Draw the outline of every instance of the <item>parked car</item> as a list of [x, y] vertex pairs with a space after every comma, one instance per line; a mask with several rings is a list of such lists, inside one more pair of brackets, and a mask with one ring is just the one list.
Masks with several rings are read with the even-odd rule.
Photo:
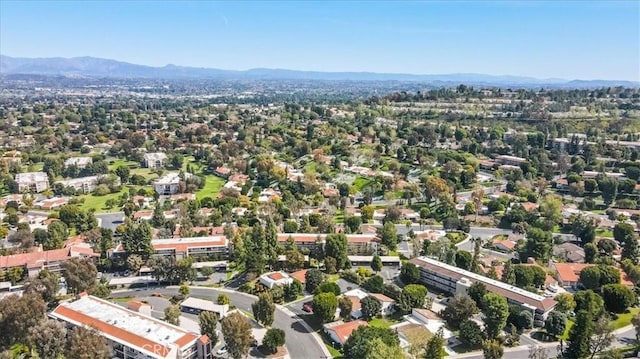
[[216, 353], [216, 355], [222, 355], [227, 353], [228, 351], [226, 344], [225, 346], [221, 347]]
[[163, 296], [163, 294], [159, 293], [155, 292], [157, 293], [152, 293], [151, 296], [154, 297], [158, 297], [162, 298]]
[[307, 302], [303, 304], [302, 309], [302, 310], [306, 312], [311, 313], [313, 312], [313, 309], [312, 302]]

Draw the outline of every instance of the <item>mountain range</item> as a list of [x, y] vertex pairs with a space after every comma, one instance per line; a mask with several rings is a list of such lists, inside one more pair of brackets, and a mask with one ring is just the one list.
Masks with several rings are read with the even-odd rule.
[[504, 86], [515, 85], [566, 87], [600, 87], [613, 86], [640, 87], [640, 82], [608, 80], [586, 80], [542, 79], [518, 76], [500, 76], [470, 73], [462, 73], [435, 75], [428, 75], [393, 73], [355, 72], [328, 72], [257, 68], [243, 71], [168, 65], [161, 67], [155, 67], [93, 57], [55, 58], [23, 58], [0, 55], [0, 75], [43, 75], [97, 78], [200, 79], [237, 80], [306, 80], [335, 81], [393, 81], [416, 82], [443, 85], [459, 84]]

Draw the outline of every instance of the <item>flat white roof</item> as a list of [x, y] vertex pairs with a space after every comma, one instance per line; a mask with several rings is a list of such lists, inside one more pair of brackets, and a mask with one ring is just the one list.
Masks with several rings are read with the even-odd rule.
[[29, 182], [44, 181], [48, 181], [48, 177], [46, 173], [42, 172], [28, 172], [26, 173], [19, 173], [15, 175], [15, 181], [18, 182]]
[[162, 160], [167, 159], [167, 155], [164, 153], [160, 152], [157, 152], [153, 153], [146, 153], [144, 156], [145, 159], [150, 160]]
[[65, 166], [75, 165], [90, 164], [92, 163], [92, 158], [90, 157], [72, 157], [70, 158], [69, 158], [64, 162]]
[[419, 260], [444, 269], [450, 271], [460, 274], [469, 279], [486, 283], [513, 293], [517, 293], [521, 295], [536, 301], [541, 301], [545, 300], [545, 297], [512, 285], [510, 285], [500, 281], [468, 271], [428, 257], [418, 257]]
[[200, 298], [189, 297], [183, 301], [180, 305], [186, 307], [193, 308], [201, 310], [224, 314], [228, 312], [229, 308], [228, 304], [222, 305], [215, 304], [209, 300], [198, 299]]
[[[185, 330], [181, 328], [130, 310], [110, 302], [89, 295], [85, 295], [76, 301], [61, 303], [49, 316], [80, 326], [92, 326], [102, 335], [110, 339], [149, 354], [154, 358], [165, 358], [173, 347], [183, 348], [193, 344], [199, 335]], [[145, 348], [155, 348], [155, 344], [166, 347], [164, 354], [150, 352]]]

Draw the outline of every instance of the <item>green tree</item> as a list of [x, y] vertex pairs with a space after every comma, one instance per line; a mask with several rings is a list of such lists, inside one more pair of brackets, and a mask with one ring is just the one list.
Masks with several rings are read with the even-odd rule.
[[325, 275], [320, 271], [316, 269], [309, 269], [305, 274], [305, 288], [308, 293], [315, 293], [316, 289], [319, 285], [325, 281]]
[[285, 302], [286, 301], [292, 301], [298, 298], [302, 293], [304, 288], [302, 284], [299, 280], [295, 279], [294, 280], [291, 284], [283, 286]]
[[564, 354], [567, 359], [578, 359], [587, 358], [590, 353], [590, 338], [594, 331], [594, 326], [592, 314], [585, 310], [581, 310], [577, 313], [574, 325], [569, 332], [567, 351]]
[[471, 266], [473, 259], [473, 257], [471, 253], [467, 251], [461, 250], [460, 250], [456, 252], [455, 257], [455, 263], [456, 267], [466, 270], [472, 270]]
[[445, 340], [444, 342], [443, 334], [440, 329], [437, 333], [428, 340], [425, 348], [424, 359], [443, 359], [446, 355], [444, 348]]
[[[472, 299], [473, 299], [476, 304], [477, 308], [482, 308], [482, 301], [484, 297], [484, 295], [488, 293], [487, 292], [485, 284], [481, 282], [475, 282], [468, 288], [467, 293], [467, 295]], [[506, 267], [505, 265], [505, 269], [506, 271]]]
[[504, 353], [504, 350], [500, 344], [497, 340], [486, 340], [483, 344], [483, 353], [484, 359], [501, 359]]
[[96, 283], [97, 273], [97, 269], [91, 260], [74, 257], [63, 263], [61, 266], [64, 270], [63, 275], [69, 290], [76, 294], [86, 291], [93, 287]]
[[200, 333], [207, 336], [214, 347], [218, 340], [216, 327], [217, 329], [218, 318], [216, 313], [207, 311], [202, 311], [198, 317], [199, 321]]
[[341, 292], [340, 288], [336, 283], [332, 282], [322, 282], [317, 288], [315, 294], [323, 293], [325, 292], [329, 292], [333, 293], [337, 296], [339, 296]]
[[484, 336], [481, 327], [475, 322], [468, 319], [463, 321], [459, 325], [459, 335], [461, 340], [469, 345], [473, 347], [480, 346], [484, 340]]
[[384, 279], [378, 275], [374, 275], [366, 280], [363, 285], [363, 288], [370, 292], [375, 293], [382, 293], [384, 289]]
[[417, 284], [410, 284], [403, 288], [398, 302], [398, 306], [400, 310], [406, 313], [410, 313], [413, 308], [420, 308], [424, 307], [426, 297], [428, 293], [427, 288], [421, 285]]
[[121, 182], [121, 183], [125, 184], [128, 183], [130, 176], [130, 171], [128, 167], [126, 166], [118, 166], [115, 171], [115, 174], [120, 178]]
[[566, 328], [566, 323], [567, 319], [565, 314], [559, 311], [555, 310], [550, 313], [545, 321], [545, 329], [548, 335], [555, 339], [560, 336], [565, 332]]
[[555, 310], [566, 314], [566, 313], [574, 310], [576, 306], [576, 303], [572, 294], [570, 293], [559, 293], [554, 299], [556, 300], [557, 304]]
[[618, 194], [618, 180], [609, 178], [602, 176], [597, 179], [599, 189], [602, 193], [602, 195], [605, 205], [610, 206], [615, 200]]
[[397, 232], [395, 224], [390, 221], [386, 221], [383, 227], [378, 229], [378, 237], [381, 239], [381, 243], [385, 245], [389, 250], [394, 251], [397, 249]]
[[110, 351], [105, 338], [98, 334], [93, 330], [82, 327], [76, 327], [72, 330], [67, 342], [66, 358], [83, 359], [107, 359], [111, 358]]
[[127, 257], [127, 265], [132, 272], [137, 273], [144, 264], [144, 261], [141, 256], [136, 254], [132, 254]]
[[598, 252], [599, 252], [596, 244], [592, 243], [588, 243], [584, 245], [585, 261], [587, 263], [594, 263], [596, 260], [598, 256]]
[[402, 349], [398, 346], [390, 346], [386, 344], [383, 340], [379, 338], [374, 338], [369, 344], [370, 347], [368, 359], [405, 359], [406, 357], [404, 354]]
[[602, 298], [592, 290], [582, 290], [574, 294], [574, 299], [576, 304], [575, 309], [576, 312], [584, 310], [590, 313], [594, 317], [600, 316], [604, 309], [604, 302]]
[[506, 298], [494, 293], [487, 293], [483, 298], [483, 313], [485, 316], [485, 331], [488, 339], [495, 339], [505, 327], [509, 313], [509, 307]]
[[285, 333], [283, 330], [275, 328], [269, 328], [266, 333], [263, 339], [262, 344], [265, 348], [269, 350], [270, 353], [275, 353], [278, 347], [285, 345]]
[[259, 293], [258, 300], [252, 304], [252, 309], [254, 317], [256, 321], [264, 326], [269, 326], [273, 323], [275, 315], [275, 306], [272, 295], [268, 292]]
[[221, 320], [221, 330], [230, 356], [235, 359], [239, 359], [245, 357], [248, 353], [254, 339], [252, 335], [252, 326], [242, 314], [238, 312], [233, 312]]
[[358, 359], [371, 357], [373, 348], [372, 344], [374, 340], [378, 339], [382, 340], [384, 344], [392, 348], [399, 347], [400, 342], [397, 334], [393, 329], [368, 326], [360, 326], [355, 330], [353, 331], [345, 343], [343, 348], [343, 352], [346, 359]]
[[153, 252], [153, 248], [151, 244], [151, 240], [152, 236], [151, 232], [151, 228], [147, 222], [145, 221], [139, 224], [129, 221], [127, 221], [121, 240], [124, 248], [129, 254], [136, 254], [140, 255], [144, 258], [148, 258]]
[[613, 313], [623, 313], [630, 307], [636, 304], [637, 300], [637, 295], [630, 289], [624, 285], [620, 284], [609, 284], [602, 287], [602, 296], [606, 310]]
[[178, 305], [172, 305], [164, 309], [164, 320], [169, 323], [178, 326], [180, 323], [180, 313], [181, 315], [180, 309]]
[[604, 351], [611, 345], [615, 338], [615, 336], [613, 332], [613, 328], [610, 322], [610, 317], [606, 316], [601, 316], [596, 319], [593, 326], [593, 335], [590, 336], [589, 340], [589, 344], [590, 358], [594, 358], [598, 354], [602, 353]]
[[364, 319], [368, 321], [377, 316], [381, 314], [382, 304], [378, 299], [372, 296], [367, 296], [361, 300], [361, 309]]
[[459, 329], [459, 325], [466, 320], [470, 319], [475, 314], [480, 310], [477, 307], [475, 302], [468, 295], [458, 295], [449, 300], [447, 307], [440, 312], [440, 315], [450, 328], [454, 330]]
[[30, 328], [35, 327], [42, 321], [45, 320], [45, 315], [46, 305], [40, 296], [36, 295], [28, 295], [18, 296], [14, 294], [0, 299], [0, 349], [7, 349], [12, 345], [18, 343], [26, 343]]
[[551, 258], [553, 243], [552, 237], [550, 231], [545, 231], [539, 228], [531, 227], [527, 232], [527, 240], [523, 249], [520, 253], [520, 260], [525, 263], [528, 257], [534, 257], [538, 262], [546, 263]]
[[331, 257], [336, 259], [336, 269], [347, 269], [348, 256], [347, 249], [348, 245], [346, 236], [343, 234], [337, 234], [333, 233], [328, 235], [325, 240], [326, 242], [324, 247], [325, 253], [325, 257]]
[[340, 315], [343, 319], [347, 320], [352, 317], [351, 316], [352, 308], [353, 304], [351, 300], [348, 296], [343, 296], [339, 298], [338, 302], [338, 306], [340, 311]]
[[378, 272], [381, 270], [383, 265], [382, 262], [381, 258], [376, 254], [373, 258], [371, 263], [371, 267], [373, 271], [377, 273]]
[[330, 322], [334, 320], [336, 315], [336, 311], [338, 306], [338, 301], [336, 296], [332, 293], [321, 293], [314, 296], [312, 301], [313, 311], [315, 315], [319, 317], [323, 322]]
[[67, 331], [65, 325], [61, 322], [47, 319], [49, 320], [43, 320], [34, 327], [29, 328], [27, 340], [28, 345], [37, 353], [40, 358], [59, 358], [64, 354]]
[[227, 305], [232, 304], [228, 295], [224, 293], [219, 293], [221, 294], [218, 294], [216, 302], [219, 305]]
[[419, 283], [420, 279], [420, 271], [416, 265], [412, 263], [408, 262], [401, 267], [400, 278], [404, 284], [414, 284]]
[[68, 227], [64, 222], [60, 221], [54, 221], [48, 226], [47, 230], [47, 234], [46, 241], [42, 244], [44, 250], [58, 249], [63, 247], [64, 241], [68, 238], [69, 234]]

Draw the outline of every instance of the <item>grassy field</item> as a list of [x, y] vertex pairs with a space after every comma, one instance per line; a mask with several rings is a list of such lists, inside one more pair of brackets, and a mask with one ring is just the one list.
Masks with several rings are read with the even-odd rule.
[[639, 308], [630, 308], [628, 312], [627, 313], [619, 314], [616, 320], [611, 321], [611, 325], [615, 328], [613, 329], [618, 329], [626, 326], [630, 324], [632, 319], [640, 310]]
[[601, 229], [603, 228], [598, 228], [596, 231], [596, 236], [609, 238], [613, 238], [613, 231], [609, 230]]
[[363, 188], [367, 187], [370, 183], [371, 181], [368, 179], [363, 177], [357, 176], [352, 185], [357, 191], [362, 191]]
[[[95, 209], [96, 213], [115, 212], [119, 211], [119, 208], [115, 207], [115, 206], [109, 210], [106, 206], [106, 200], [113, 199], [117, 201], [121, 197], [123, 193], [129, 193], [129, 187], [125, 186], [120, 192], [114, 193], [109, 194], [104, 196], [96, 196], [89, 194], [78, 196], [79, 199], [83, 199], [85, 201], [79, 207], [84, 210]], [[140, 186], [135, 187], [136, 192], [142, 187]]]
[[369, 326], [376, 327], [384, 328], [388, 328], [393, 325], [397, 324], [401, 321], [397, 320], [394, 320], [390, 318], [378, 318], [376, 317], [369, 321]]
[[196, 192], [196, 198], [200, 200], [205, 197], [215, 198], [221, 189], [224, 185], [226, 181], [218, 177], [211, 175], [207, 175], [205, 185], [200, 191]]

